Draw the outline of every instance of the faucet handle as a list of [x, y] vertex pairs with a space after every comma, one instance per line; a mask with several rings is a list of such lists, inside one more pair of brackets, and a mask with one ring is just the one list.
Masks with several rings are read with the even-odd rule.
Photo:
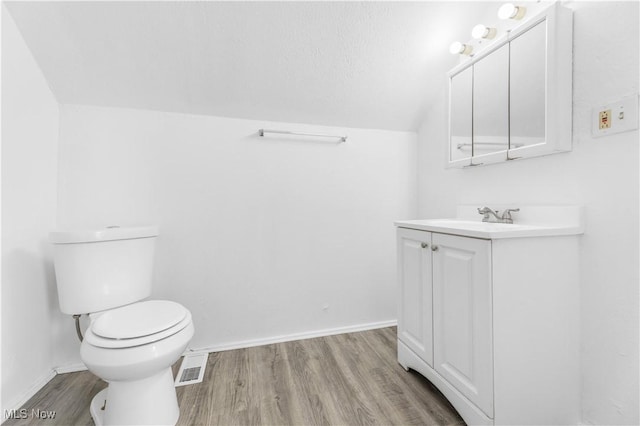
[[512, 220], [511, 213], [512, 212], [519, 212], [520, 210], [520, 208], [515, 208], [517, 209], [506, 209], [503, 213], [501, 217], [503, 218], [501, 219], [508, 219]]

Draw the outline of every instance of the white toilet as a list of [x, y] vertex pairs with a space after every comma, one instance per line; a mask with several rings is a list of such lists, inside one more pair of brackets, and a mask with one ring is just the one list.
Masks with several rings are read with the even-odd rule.
[[51, 232], [49, 237], [54, 246], [54, 260], [60, 308], [64, 314], [89, 314], [90, 322], [81, 345], [81, 358], [91, 372], [109, 383], [108, 387], [96, 395], [91, 404], [91, 414], [96, 425], [175, 425], [179, 416], [179, 412], [171, 367], [182, 355], [193, 335], [194, 328], [189, 310], [175, 302], [160, 300], [143, 300], [151, 295], [154, 252], [158, 230], [154, 227], [123, 228], [113, 227], [92, 231]]

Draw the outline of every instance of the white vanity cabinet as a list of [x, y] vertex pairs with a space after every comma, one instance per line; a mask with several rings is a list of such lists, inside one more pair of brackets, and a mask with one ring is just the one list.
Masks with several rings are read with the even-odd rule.
[[398, 323], [398, 361], [406, 369], [414, 369], [430, 380], [449, 400], [468, 424], [577, 424], [579, 419], [578, 236], [574, 235], [515, 236], [506, 232], [504, 239], [494, 228], [487, 238], [478, 238], [477, 226], [470, 232], [452, 230], [429, 225], [429, 221], [397, 221], [398, 277], [400, 288]]

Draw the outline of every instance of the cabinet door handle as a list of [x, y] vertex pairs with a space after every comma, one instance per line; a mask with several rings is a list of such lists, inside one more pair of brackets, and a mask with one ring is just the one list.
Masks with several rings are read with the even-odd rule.
[[434, 252], [439, 250], [439, 247], [436, 245], [432, 245], [431, 250], [434, 251]]
[[425, 242], [421, 243], [421, 246], [424, 250], [424, 248], [428, 248], [428, 243], [423, 243]]

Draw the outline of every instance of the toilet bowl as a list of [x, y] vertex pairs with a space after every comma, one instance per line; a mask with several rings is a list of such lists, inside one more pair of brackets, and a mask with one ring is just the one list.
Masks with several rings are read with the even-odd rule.
[[174, 302], [161, 300], [151, 300], [131, 304], [123, 307], [91, 315], [91, 321], [81, 345], [81, 359], [92, 373], [109, 383], [108, 393], [96, 395], [92, 407], [100, 407], [99, 412], [91, 412], [96, 424], [174, 425], [178, 420], [179, 412], [171, 367], [182, 355], [193, 335], [194, 329], [189, 310]]
[[50, 234], [50, 240], [54, 245], [54, 260], [59, 301], [61, 312], [78, 316], [89, 312], [90, 322], [81, 344], [80, 355], [88, 370], [108, 383], [108, 387], [94, 396], [90, 408], [90, 413], [96, 425], [174, 425], [180, 416], [171, 367], [184, 352], [194, 333], [194, 327], [190, 311], [178, 303], [165, 300], [150, 300], [155, 240], [158, 234], [157, 227], [118, 228], [111, 227], [102, 229], [85, 231], [58, 231]]

